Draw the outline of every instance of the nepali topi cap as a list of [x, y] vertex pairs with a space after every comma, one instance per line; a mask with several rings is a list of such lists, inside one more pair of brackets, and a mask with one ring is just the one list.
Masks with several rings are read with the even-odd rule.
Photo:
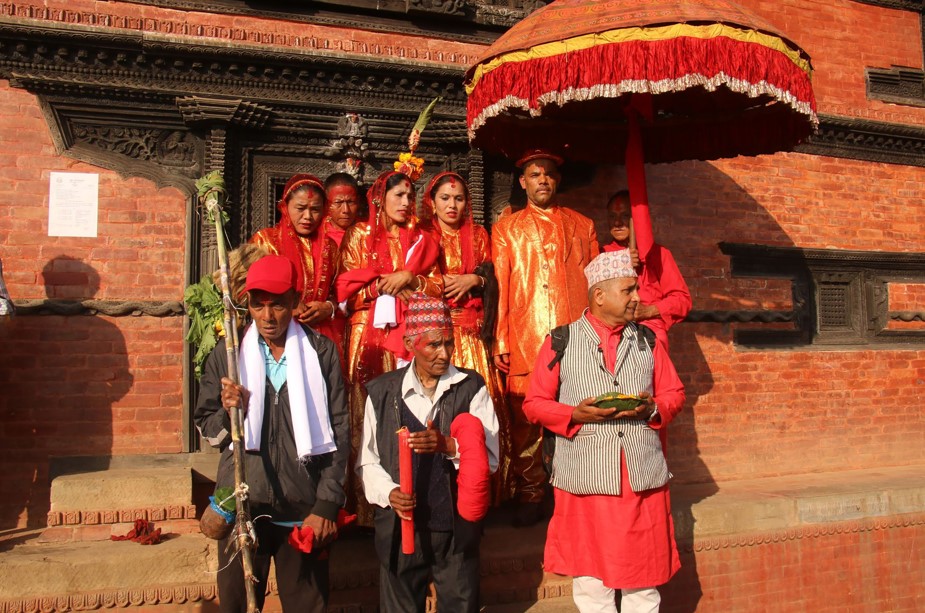
[[541, 149], [533, 149], [525, 152], [520, 159], [516, 161], [516, 166], [522, 169], [530, 162], [539, 159], [548, 159], [553, 161], [557, 166], [561, 166], [564, 162], [564, 158], [547, 150]]
[[275, 294], [283, 294], [292, 289], [296, 289], [298, 278], [294, 264], [286, 256], [274, 255], [266, 255], [252, 264], [248, 270], [245, 287], [246, 291], [260, 290]]
[[632, 265], [632, 259], [628, 249], [601, 253], [588, 264], [584, 270], [589, 289], [599, 283], [607, 280], [619, 278], [634, 278], [638, 276]]
[[435, 330], [451, 330], [453, 325], [449, 307], [442, 299], [431, 297], [417, 291], [409, 298], [405, 314], [404, 324], [405, 328], [404, 335], [408, 337], [413, 337], [423, 333]]

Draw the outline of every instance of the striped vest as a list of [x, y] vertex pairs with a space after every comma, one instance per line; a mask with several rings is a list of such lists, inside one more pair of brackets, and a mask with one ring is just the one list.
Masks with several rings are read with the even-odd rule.
[[[658, 434], [644, 421], [621, 419], [583, 425], [573, 438], [557, 436], [552, 466], [551, 484], [555, 487], [577, 495], [619, 495], [621, 491], [620, 456], [624, 453], [631, 488], [635, 493], [664, 486], [670, 477]], [[653, 391], [654, 356], [651, 348], [640, 333], [636, 322], [625, 325], [618, 347], [614, 373], [607, 372], [599, 337], [584, 316], [570, 325], [569, 342], [560, 364], [558, 401], [574, 407], [586, 398], [613, 391], [630, 395]]]

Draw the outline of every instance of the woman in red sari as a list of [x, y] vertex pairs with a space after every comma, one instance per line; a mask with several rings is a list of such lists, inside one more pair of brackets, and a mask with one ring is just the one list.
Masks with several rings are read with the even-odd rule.
[[284, 256], [294, 263], [299, 274], [301, 300], [293, 316], [300, 322], [306, 324], [332, 339], [343, 353], [343, 335], [338, 333], [331, 323], [335, 308], [331, 294], [338, 252], [336, 243], [325, 235], [320, 229], [325, 209], [325, 191], [322, 182], [315, 176], [308, 174], [296, 174], [284, 186], [282, 197], [277, 204], [280, 214], [280, 220], [276, 226], [257, 231], [249, 242], [259, 246], [270, 253]]
[[[493, 317], [485, 326], [486, 310], [486, 290], [494, 286], [494, 277], [491, 265], [491, 242], [487, 232], [482, 226], [473, 223], [471, 200], [468, 185], [460, 175], [452, 172], [444, 172], [435, 176], [427, 186], [423, 198], [421, 226], [440, 244], [439, 268], [444, 280], [444, 298], [450, 306], [453, 323], [455, 347], [452, 360], [454, 365], [475, 370], [484, 378], [494, 405], [499, 424], [499, 467], [492, 477], [492, 497], [495, 505], [512, 497], [509, 469], [511, 456], [510, 443], [509, 412], [500, 375], [493, 363], [485, 339], [493, 333], [494, 325]], [[489, 311], [497, 307], [493, 304]]]
[[[403, 348], [400, 327], [404, 305], [409, 295], [417, 290], [438, 298], [443, 292], [442, 279], [437, 268], [438, 245], [417, 227], [413, 184], [407, 176], [390, 170], [380, 175], [368, 191], [369, 217], [368, 222], [358, 222], [348, 229], [341, 245], [341, 260], [336, 284], [337, 302], [346, 301], [349, 320], [347, 334], [347, 362], [346, 375], [351, 423], [352, 454], [350, 466], [354, 465], [362, 437], [367, 381], [396, 368], [396, 354]], [[355, 504], [359, 525], [372, 525], [372, 510], [363, 498], [360, 483], [351, 469], [347, 475], [353, 486], [348, 486], [348, 510]]]

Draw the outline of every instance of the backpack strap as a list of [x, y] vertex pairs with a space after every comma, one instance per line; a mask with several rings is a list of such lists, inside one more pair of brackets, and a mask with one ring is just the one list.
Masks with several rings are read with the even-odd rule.
[[650, 350], [653, 350], [656, 342], [656, 336], [654, 331], [647, 326], [639, 324], [637, 326], [637, 347], [639, 351], [645, 351], [644, 343], [649, 345]]
[[569, 343], [569, 324], [555, 327], [550, 333], [551, 339], [551, 348], [555, 355], [553, 359], [547, 366], [550, 371], [554, 366], [560, 362]]
[[[548, 367], [551, 371], [562, 359], [569, 342], [570, 328], [568, 324], [554, 328], [550, 333], [551, 341], [551, 348], [555, 354]], [[556, 435], [548, 429], [543, 428], [541, 448], [543, 462], [548, 475], [552, 475], [552, 464], [556, 443]]]

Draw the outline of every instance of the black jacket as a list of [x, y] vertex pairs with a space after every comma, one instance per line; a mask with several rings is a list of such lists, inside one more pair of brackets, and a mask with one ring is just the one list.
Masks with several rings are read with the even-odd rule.
[[[337, 450], [333, 452], [312, 457], [306, 461], [298, 461], [289, 406], [288, 385], [284, 384], [278, 395], [268, 379], [265, 383], [265, 410], [259, 451], [246, 451], [245, 456], [245, 479], [248, 484], [252, 515], [269, 512], [278, 521], [302, 520], [312, 513], [333, 521], [346, 500], [344, 486], [350, 450], [349, 418], [345, 391], [338, 352], [332, 341], [309, 328], [303, 326], [310, 342], [317, 352], [321, 370], [326, 382], [330, 418]], [[221, 379], [227, 372], [225, 345], [221, 342], [208, 357], [200, 381], [200, 392], [194, 418], [201, 435], [213, 446], [222, 450], [216, 481], [217, 487], [234, 486], [234, 465], [230, 434], [230, 420], [221, 403]]]

